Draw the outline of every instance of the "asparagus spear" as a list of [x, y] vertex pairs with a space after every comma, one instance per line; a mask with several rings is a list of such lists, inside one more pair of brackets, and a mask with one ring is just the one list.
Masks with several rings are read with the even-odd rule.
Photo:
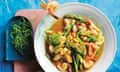
[[71, 19], [71, 22], [69, 26], [67, 28], [63, 34], [63, 36], [65, 36], [66, 37], [70, 32], [72, 28], [75, 23], [75, 22], [74, 18], [72, 21]]

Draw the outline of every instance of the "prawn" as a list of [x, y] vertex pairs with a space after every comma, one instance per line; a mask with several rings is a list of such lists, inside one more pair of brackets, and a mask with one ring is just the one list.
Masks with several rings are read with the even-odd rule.
[[56, 19], [58, 19], [58, 16], [55, 15], [55, 12], [58, 7], [59, 7], [59, 3], [56, 1], [54, 1], [48, 0], [48, 4], [45, 3], [44, 0], [41, 0], [41, 4], [40, 5], [43, 9], [47, 10], [50, 15]]

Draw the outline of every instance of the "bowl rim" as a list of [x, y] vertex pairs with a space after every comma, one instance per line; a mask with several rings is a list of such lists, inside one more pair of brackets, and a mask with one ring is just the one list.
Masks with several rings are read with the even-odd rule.
[[[91, 5], [86, 3], [74, 2], [71, 2], [67, 3], [61, 4], [59, 8], [66, 6], [77, 4], [78, 5], [84, 6], [90, 8], [94, 10], [100, 14], [106, 19], [109, 24], [109, 25], [111, 28], [113, 34], [114, 42], [113, 46], [114, 44], [114, 50], [112, 55], [109, 61], [105, 66], [104, 70], [102, 71], [106, 71], [112, 63], [114, 59], [116, 54], [117, 46], [116, 33], [112, 24], [108, 17], [100, 10], [97, 8]], [[37, 27], [34, 37], [34, 49], [35, 55], [39, 64], [45, 72], [47, 71], [41, 64], [41, 62], [39, 60], [39, 55], [38, 57], [37, 53], [38, 55], [37, 50], [35, 47], [36, 43], [35, 45], [36, 41], [36, 38], [35, 38], [37, 34], [38, 27]], [[44, 22], [42, 21], [46, 19], [45, 18], [50, 14], [46, 14], [38, 25], [41, 24], [40, 27], [42, 24], [40, 23]]]

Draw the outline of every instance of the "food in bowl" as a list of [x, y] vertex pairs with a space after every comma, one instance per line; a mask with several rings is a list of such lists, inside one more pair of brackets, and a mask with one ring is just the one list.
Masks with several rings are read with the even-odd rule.
[[101, 30], [100, 29], [93, 20], [87, 17], [78, 15], [76, 14], [67, 14], [60, 18], [55, 22], [54, 22], [53, 26], [49, 29], [45, 31], [46, 35], [46, 39], [45, 43], [46, 51], [47, 56], [54, 66], [59, 70], [63, 72], [79, 72], [86, 71], [94, 66], [94, 65], [99, 59], [103, 51], [104, 45], [104, 36]]
[[13, 48], [10, 50], [14, 50], [12, 52], [16, 54], [18, 54], [18, 56], [23, 58], [26, 59], [32, 59], [34, 57], [33, 46], [33, 34], [32, 27], [30, 22], [26, 17], [22, 16], [15, 16], [13, 17], [12, 17], [8, 23], [7, 31], [6, 31], [8, 42], [8, 46], [6, 47], [10, 48], [8, 47]]

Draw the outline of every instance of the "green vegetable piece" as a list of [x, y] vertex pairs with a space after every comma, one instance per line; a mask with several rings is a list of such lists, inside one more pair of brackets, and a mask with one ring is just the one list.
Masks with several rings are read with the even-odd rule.
[[85, 57], [87, 53], [87, 51], [86, 47], [84, 43], [79, 37], [81, 34], [81, 32], [79, 28], [77, 32], [77, 37], [76, 38], [82, 47], [83, 49], [83, 56]]
[[81, 70], [83, 70], [83, 65], [81, 63], [79, 66], [80, 71]]
[[[78, 29], [77, 35], [79, 38], [80, 35], [87, 36], [89, 38], [84, 42], [96, 42], [97, 40], [97, 38], [96, 37], [89, 34], [81, 33], [80, 29]], [[80, 42], [81, 42], [81, 41], [80, 40]]]
[[80, 54], [76, 54], [76, 58], [78, 67], [81, 71], [83, 69], [82, 62], [83, 64], [83, 59], [81, 55]]
[[95, 57], [97, 57], [99, 55], [100, 51], [103, 46], [103, 45], [102, 43], [99, 47], [99, 48], [96, 53]]
[[79, 28], [78, 27], [77, 36], [80, 36], [81, 32], [81, 29]]
[[86, 22], [85, 19], [84, 19], [79, 15], [71, 14], [67, 14], [63, 17], [66, 18], [71, 18], [79, 21], [83, 23], [84, 22]]
[[85, 57], [87, 53], [87, 50], [85, 45], [82, 40], [78, 37], [76, 39], [78, 40], [81, 45], [83, 49], [83, 56]]
[[82, 64], [83, 62], [84, 55], [81, 51], [76, 48], [74, 48], [73, 44], [69, 42], [67, 42], [66, 41], [65, 46], [71, 50], [72, 51], [73, 63], [75, 72], [78, 72], [80, 68], [81, 71], [83, 68]]
[[79, 44], [84, 45], [84, 43], [79, 37], [81, 34], [81, 32], [79, 28], [77, 32], [77, 36], [76, 39], [81, 43]]
[[68, 26], [66, 30], [63, 34], [63, 36], [67, 37], [67, 36], [70, 32], [72, 28], [75, 23], [75, 20], [71, 20], [71, 22], [69, 28]]
[[84, 54], [81, 50], [80, 52], [80, 49], [74, 47], [73, 44], [69, 43], [71, 42], [66, 42], [64, 45], [69, 49], [71, 50], [73, 54], [81, 54], [79, 55], [84, 56]]
[[58, 34], [53, 34], [49, 36], [48, 43], [54, 46], [56, 46], [60, 44], [60, 36], [62, 35]]
[[78, 72], [78, 67], [75, 57], [73, 55], [73, 60], [74, 68], [75, 72]]
[[74, 64], [73, 62], [75, 71], [76, 72], [83, 69], [82, 63], [83, 61], [83, 59], [81, 55], [76, 53], [76, 54], [73, 55], [73, 60]]
[[98, 39], [94, 36], [90, 35], [84, 35], [88, 37], [88, 40], [86, 41], [91, 42], [96, 42], [97, 40]]
[[78, 54], [76, 55], [79, 60], [80, 63], [84, 62], [83, 61], [83, 59], [80, 54]]

